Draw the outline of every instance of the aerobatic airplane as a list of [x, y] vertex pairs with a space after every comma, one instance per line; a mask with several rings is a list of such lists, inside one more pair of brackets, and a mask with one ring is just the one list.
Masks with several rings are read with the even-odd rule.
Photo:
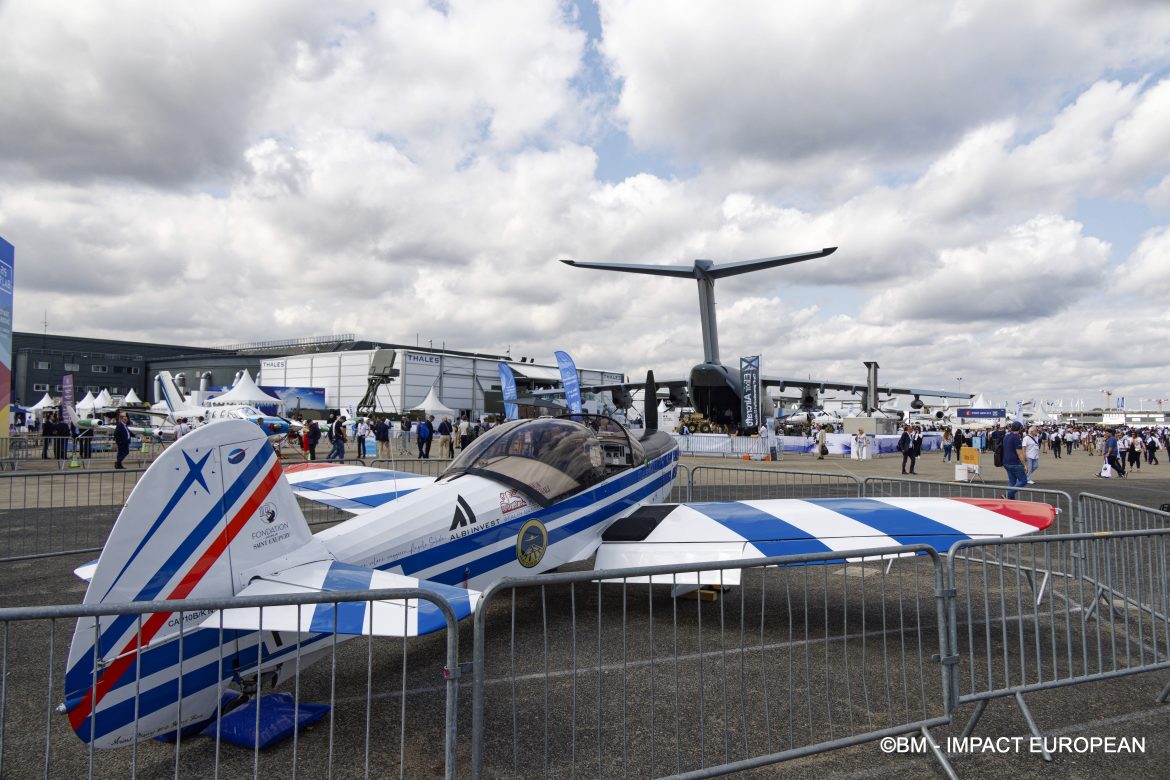
[[[152, 464], [134, 488], [96, 563], [77, 570], [90, 583], [83, 603], [91, 606], [204, 597], [238, 597], [415, 587], [440, 594], [460, 620], [474, 612], [479, 590], [507, 576], [534, 574], [595, 557], [595, 567], [714, 562], [816, 551], [848, 551], [923, 542], [943, 551], [961, 539], [1029, 534], [1050, 526], [1055, 510], [1044, 504], [1001, 500], [928, 498], [784, 500], [667, 504], [678, 466], [678, 447], [649, 414], [645, 431], [636, 434], [606, 417], [537, 418], [507, 422], [474, 439], [438, 478], [341, 464], [301, 463], [284, 470], [261, 428], [240, 420], [215, 421], [180, 439]], [[432, 603], [416, 600], [257, 608], [79, 619], [69, 652], [64, 709], [76, 734], [98, 748], [122, 746], [216, 717], [223, 693], [233, 683], [250, 695], [299, 673], [334, 643], [358, 635], [416, 636], [444, 628], [445, 620]], [[352, 518], [313, 535], [298, 505], [298, 496], [349, 512]], [[690, 574], [660, 578], [666, 583], [700, 585], [711, 578]], [[719, 581], [732, 586], [739, 570], [728, 569]]]

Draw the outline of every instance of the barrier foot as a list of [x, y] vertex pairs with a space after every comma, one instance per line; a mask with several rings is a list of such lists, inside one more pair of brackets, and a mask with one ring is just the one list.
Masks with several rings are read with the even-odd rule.
[[989, 703], [989, 699], [980, 699], [977, 703], [976, 709], [962, 731], [960, 738], [964, 740], [971, 736], [977, 724], [983, 715]]
[[1045, 760], [1051, 763], [1053, 759], [1052, 755], [1044, 745], [1043, 736], [1038, 727], [1023, 697], [1022, 693], [1016, 692], [1015, 697], [1018, 705], [1026, 721], [1033, 736], [1040, 740], [1042, 748], [1042, 754]]
[[1166, 703], [1168, 695], [1170, 697], [1170, 683], [1168, 683], [1156, 700], [1157, 703]]
[[1050, 574], [1046, 569], [1043, 573], [1039, 588], [1038, 588], [1030, 571], [1024, 570], [1024, 574], [1035, 596], [1035, 606], [1041, 606], [1042, 604], [1049, 580]]
[[941, 748], [926, 727], [921, 727], [920, 732], [926, 740], [934, 757], [942, 767], [949, 780], [960, 780]]

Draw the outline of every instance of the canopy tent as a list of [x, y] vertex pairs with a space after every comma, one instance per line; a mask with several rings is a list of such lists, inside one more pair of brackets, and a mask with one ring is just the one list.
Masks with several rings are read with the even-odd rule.
[[93, 412], [95, 405], [95, 398], [91, 392], [87, 392], [86, 396], [81, 401], [76, 404], [75, 409], [79, 412], [84, 414]]
[[123, 403], [126, 405], [141, 405], [143, 402], [137, 395], [134, 389], [132, 387], [129, 392], [124, 396]]
[[411, 408], [411, 411], [421, 411], [428, 415], [433, 415], [438, 419], [447, 416], [454, 419], [459, 415], [456, 411], [447, 407], [439, 398], [433, 384], [423, 402], [416, 406]]
[[981, 392], [969, 404], [970, 408], [980, 409], [993, 408], [983, 395]]
[[263, 405], [269, 406], [282, 405], [282, 401], [260, 389], [252, 378], [249, 372], [245, 370], [235, 385], [228, 392], [206, 401], [207, 406], [244, 405], [254, 406]]
[[107, 389], [103, 388], [94, 401], [94, 408], [97, 410], [102, 410], [114, 406], [112, 397], [111, 396]]
[[56, 409], [58, 406], [58, 401], [52, 399], [48, 393], [46, 393], [43, 398], [34, 405], [28, 408], [29, 411], [39, 412], [50, 409]]

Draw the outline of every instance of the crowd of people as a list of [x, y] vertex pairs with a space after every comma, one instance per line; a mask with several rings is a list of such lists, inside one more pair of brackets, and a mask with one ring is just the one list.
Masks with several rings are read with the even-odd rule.
[[345, 415], [331, 413], [326, 421], [302, 420], [299, 442], [307, 460], [318, 460], [317, 449], [323, 436], [331, 446], [325, 460], [340, 461], [347, 457], [347, 445], [352, 439], [357, 447], [355, 457], [365, 457], [370, 436], [374, 439], [376, 458], [389, 458], [417, 454], [415, 459], [429, 459], [437, 441], [437, 457], [453, 458], [457, 450], [465, 448], [480, 435], [500, 423], [499, 419], [489, 416], [475, 422], [463, 415], [454, 420], [446, 416], [437, 421], [434, 415], [420, 415], [417, 420], [406, 414], [395, 420], [385, 416], [361, 417], [350, 423]]

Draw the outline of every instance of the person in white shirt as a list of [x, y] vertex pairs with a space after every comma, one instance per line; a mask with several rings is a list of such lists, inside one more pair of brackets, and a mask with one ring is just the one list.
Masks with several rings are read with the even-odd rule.
[[179, 418], [174, 429], [176, 440], [182, 437], [191, 431], [191, 429], [187, 422], [187, 418]]
[[1027, 484], [1035, 484], [1032, 478], [1038, 469], [1040, 452], [1039, 429], [1037, 426], [1031, 426], [1023, 440], [1028, 479]]

